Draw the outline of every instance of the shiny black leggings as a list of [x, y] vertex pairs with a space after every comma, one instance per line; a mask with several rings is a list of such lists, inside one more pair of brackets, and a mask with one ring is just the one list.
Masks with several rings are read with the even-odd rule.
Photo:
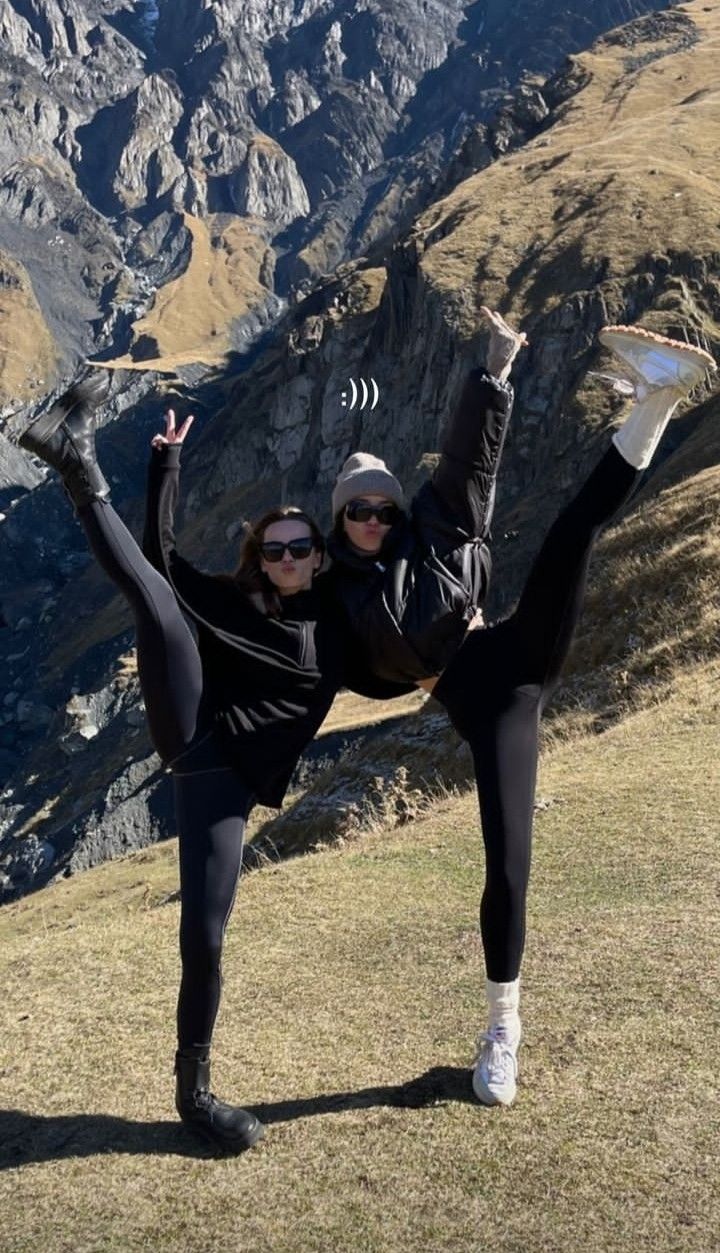
[[94, 556], [129, 603], [135, 619], [138, 671], [151, 738], [162, 762], [172, 770], [179, 841], [181, 896], [180, 944], [182, 975], [177, 1011], [179, 1047], [210, 1044], [221, 993], [221, 953], [226, 924], [233, 905], [241, 863], [244, 834], [254, 795], [229, 763], [213, 728], [212, 713], [204, 694], [202, 665], [197, 646], [168, 581], [146, 560], [136, 541], [108, 502], [95, 501], [79, 509], [78, 516]]
[[432, 693], [445, 707], [454, 726], [472, 749], [477, 781], [486, 858], [486, 880], [481, 903], [480, 920], [487, 975], [493, 981], [509, 981], [518, 977], [524, 944], [526, 900], [530, 869], [531, 840], [538, 753], [539, 724], [545, 704], [557, 686], [581, 609], [591, 554], [598, 535], [633, 490], [640, 477], [612, 445], [581, 489], [553, 524], [534, 562], [516, 610], [508, 618], [487, 628], [469, 632]]

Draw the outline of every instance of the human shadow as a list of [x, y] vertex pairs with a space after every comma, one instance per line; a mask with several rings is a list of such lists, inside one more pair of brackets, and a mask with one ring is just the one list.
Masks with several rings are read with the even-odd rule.
[[471, 1085], [471, 1071], [467, 1068], [438, 1066], [403, 1084], [373, 1087], [352, 1091], [322, 1094], [318, 1096], [251, 1106], [252, 1112], [264, 1123], [269, 1125], [317, 1115], [334, 1114], [375, 1107], [421, 1109], [444, 1101], [476, 1102]]
[[[14, 1109], [0, 1110], [0, 1171], [57, 1159], [115, 1153], [153, 1155], [173, 1155], [198, 1158], [212, 1156], [212, 1150], [195, 1141], [178, 1121], [137, 1121], [101, 1114], [75, 1114], [56, 1116], [35, 1115]], [[469, 1069], [453, 1067], [436, 1067], [403, 1084], [373, 1087], [352, 1091], [328, 1093], [312, 1097], [246, 1106], [263, 1122], [268, 1125], [321, 1115], [378, 1107], [417, 1109], [446, 1101], [474, 1102]]]
[[0, 1110], [0, 1171], [24, 1165], [75, 1157], [86, 1157], [114, 1153], [207, 1156], [202, 1146], [189, 1135], [178, 1121], [163, 1121], [141, 1122], [103, 1114], [36, 1115], [15, 1109]]

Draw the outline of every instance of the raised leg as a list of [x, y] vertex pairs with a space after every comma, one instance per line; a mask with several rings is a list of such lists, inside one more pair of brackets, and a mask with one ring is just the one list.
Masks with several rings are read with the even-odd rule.
[[134, 538], [108, 502], [94, 499], [76, 510], [92, 552], [101, 566], [129, 602], [134, 616], [137, 640], [138, 671], [152, 741], [163, 762], [169, 764], [187, 749], [196, 733], [202, 714], [203, 680], [201, 663], [195, 641], [168, 583], [145, 558]]
[[110, 490], [98, 464], [95, 449], [95, 413], [109, 391], [108, 374], [95, 371], [71, 386], [44, 415], [33, 420], [20, 437], [20, 444], [58, 471], [97, 561], [129, 602], [135, 618], [138, 648], [138, 669], [151, 736], [155, 747], [165, 764], [170, 764], [192, 744], [202, 716], [203, 678], [198, 649], [169, 584], [151, 565], [107, 499]]
[[640, 478], [640, 473], [626, 461], [615, 447], [611, 446], [575, 497], [561, 513], [550, 529], [534, 562], [515, 612], [507, 622], [513, 632], [518, 653], [513, 666], [513, 683], [518, 684], [539, 684], [545, 701], [557, 684], [580, 614], [592, 551], [600, 533], [631, 494]]

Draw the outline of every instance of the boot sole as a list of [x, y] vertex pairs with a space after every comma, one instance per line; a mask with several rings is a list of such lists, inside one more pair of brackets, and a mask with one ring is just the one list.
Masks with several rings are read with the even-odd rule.
[[37, 448], [42, 448], [61, 426], [79, 406], [82, 402], [78, 400], [66, 411], [58, 415], [53, 415], [51, 410], [47, 413], [33, 420], [18, 438], [19, 445], [34, 453]]
[[664, 356], [681, 365], [692, 365], [700, 371], [697, 381], [709, 370], [717, 370], [716, 362], [710, 353], [694, 345], [687, 344], [638, 327], [618, 325], [604, 327], [598, 334], [599, 342], [625, 360], [624, 349], [628, 350], [628, 364], [639, 370], [635, 360], [638, 345], [642, 344], [649, 348], [656, 346]]
[[255, 1125], [251, 1127], [245, 1140], [237, 1140], [232, 1142], [224, 1141], [209, 1130], [194, 1122], [181, 1119], [183, 1126], [205, 1145], [209, 1145], [226, 1156], [237, 1156], [251, 1148], [265, 1137], [265, 1127], [259, 1120], [255, 1119]]
[[[36, 447], [42, 447], [82, 404], [87, 404], [96, 407], [102, 404], [109, 393], [109, 387], [107, 382], [98, 381], [97, 395], [93, 395], [92, 388], [89, 394], [76, 396], [69, 408], [59, 415], [53, 413], [54, 406], [45, 414], [33, 420], [18, 439], [19, 445], [32, 452], [36, 452]], [[82, 387], [85, 380], [77, 386]], [[67, 435], [72, 438], [71, 431]]]

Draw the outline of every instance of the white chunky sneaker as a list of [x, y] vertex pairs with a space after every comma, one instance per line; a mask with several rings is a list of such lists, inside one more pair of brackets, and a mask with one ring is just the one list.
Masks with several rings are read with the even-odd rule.
[[474, 1064], [472, 1079], [472, 1086], [475, 1094], [481, 1102], [487, 1105], [510, 1105], [516, 1096], [518, 1066], [517, 1059], [517, 1052], [520, 1041], [520, 1034], [511, 1036], [504, 1026], [495, 1025], [481, 1035], [478, 1044], [478, 1055]]
[[599, 341], [623, 362], [636, 396], [641, 400], [656, 389], [669, 389], [680, 398], [693, 389], [703, 378], [708, 370], [716, 370], [716, 363], [710, 353], [692, 344], [674, 340], [636, 326], [613, 325], [603, 328], [598, 334]]

